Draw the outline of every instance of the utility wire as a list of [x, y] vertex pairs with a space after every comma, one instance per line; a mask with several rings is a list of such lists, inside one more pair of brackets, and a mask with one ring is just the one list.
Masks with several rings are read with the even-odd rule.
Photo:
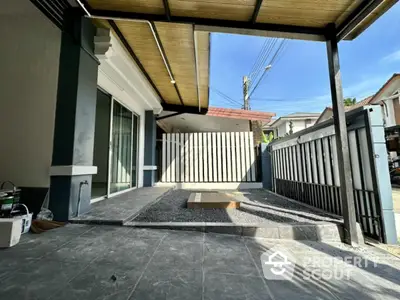
[[211, 89], [217, 93], [217, 94], [228, 102], [234, 105], [235, 106], [240, 105], [238, 106], [243, 106], [241, 105], [243, 104], [238, 101], [231, 98], [222, 92], [217, 89], [216, 89], [212, 87], [210, 87]]
[[[271, 61], [271, 65], [273, 64], [274, 66], [278, 65], [279, 62], [283, 56], [283, 55], [287, 49], [289, 44], [287, 40], [285, 40], [281, 49], [274, 60], [275, 61]], [[264, 82], [263, 80], [264, 84], [266, 80], [270, 74], [269, 75], [269, 71], [264, 78]], [[260, 84], [262, 85], [261, 82]]]
[[[278, 47], [278, 48], [271, 60], [269, 64], [272, 65], [275, 61], [278, 56], [282, 50], [284, 43], [285, 45], [286, 40], [282, 40], [282, 41]], [[249, 99], [251, 96], [259, 85], [262, 80], [267, 72], [265, 69], [261, 76], [258, 80], [254, 88], [249, 93]]]
[[264, 50], [268, 41], [268, 39], [265, 39], [265, 40], [261, 48], [261, 49], [256, 58], [256, 60], [255, 60], [250, 72], [248, 73], [251, 74], [252, 74], [256, 68], [256, 66], [262, 54], [265, 50]]
[[266, 39], [263, 46], [258, 55], [255, 61], [252, 69], [250, 73], [249, 74], [249, 78], [251, 78], [257, 71], [265, 54], [270, 46], [271, 41], [270, 39]]
[[262, 71], [265, 66], [266, 61], [267, 61], [271, 54], [274, 48], [276, 43], [279, 40], [276, 38], [272, 39], [271, 38], [271, 43], [270, 43], [268, 48], [265, 53], [260, 62], [260, 64], [255, 74], [254, 78], [257, 78], [260, 72], [261, 71]]
[[213, 90], [218, 93], [221, 96], [231, 102], [234, 103], [241, 105], [242, 104], [238, 101], [233, 99], [222, 92], [216, 89]]
[[272, 42], [275, 38], [266, 38], [264, 42], [263, 46], [260, 51], [253, 65], [252, 69], [249, 74], [249, 77], [252, 77], [253, 74], [257, 72], [258, 68], [259, 69], [263, 59], [264, 59], [265, 54], [268, 52]]

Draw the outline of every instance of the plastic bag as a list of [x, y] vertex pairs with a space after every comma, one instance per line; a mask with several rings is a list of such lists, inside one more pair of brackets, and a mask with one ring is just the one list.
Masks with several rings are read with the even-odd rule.
[[37, 215], [36, 219], [41, 220], [45, 220], [52, 221], [54, 217], [53, 213], [48, 209], [49, 199], [49, 192], [47, 192], [46, 195], [45, 199], [42, 206], [41, 210]]
[[54, 217], [52, 212], [48, 209], [46, 208], [42, 208], [40, 212], [37, 215], [36, 219], [41, 220], [49, 220], [49, 221], [53, 220]]

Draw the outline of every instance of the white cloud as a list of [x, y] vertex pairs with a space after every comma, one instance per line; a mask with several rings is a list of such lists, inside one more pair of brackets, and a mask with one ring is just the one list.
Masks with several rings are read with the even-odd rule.
[[382, 59], [382, 61], [387, 63], [400, 61], [400, 50], [398, 50], [386, 56]]

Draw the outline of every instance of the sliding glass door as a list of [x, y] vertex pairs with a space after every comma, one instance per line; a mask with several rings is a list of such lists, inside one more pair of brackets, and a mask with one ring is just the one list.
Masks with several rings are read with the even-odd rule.
[[93, 175], [92, 188], [92, 199], [102, 199], [119, 192], [132, 188], [137, 187], [137, 163], [139, 123], [139, 118], [131, 111], [103, 91], [98, 90], [96, 113], [95, 138], [94, 147], [94, 158], [93, 163], [98, 169], [97, 174]]
[[137, 165], [137, 155], [138, 155], [137, 151], [139, 132], [139, 120], [138, 116], [134, 115], [133, 116], [133, 130], [132, 139], [133, 137], [132, 146], [133, 146], [132, 151], [132, 187], [136, 187], [137, 185], [137, 174], [138, 170]]
[[110, 180], [110, 194], [115, 193], [132, 187], [132, 162], [133, 146], [132, 142], [133, 122], [133, 113], [114, 100], [113, 105], [112, 130], [110, 161], [111, 159]]

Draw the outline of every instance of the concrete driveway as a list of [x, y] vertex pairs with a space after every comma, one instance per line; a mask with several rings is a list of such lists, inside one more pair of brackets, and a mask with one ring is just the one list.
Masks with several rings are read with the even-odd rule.
[[[318, 299], [400, 299], [400, 260], [392, 255], [367, 246], [355, 249], [339, 243], [244, 238], [236, 236], [180, 231], [168, 231], [107, 226], [69, 225], [64, 228], [51, 231], [41, 235], [26, 234], [18, 245], [10, 249], [0, 250], [0, 299], [26, 300], [30, 299], [119, 300], [138, 299], [142, 300], [155, 299]], [[273, 280], [265, 278], [270, 270], [265, 263], [265, 255], [278, 247], [288, 257], [293, 277], [286, 280]]]

